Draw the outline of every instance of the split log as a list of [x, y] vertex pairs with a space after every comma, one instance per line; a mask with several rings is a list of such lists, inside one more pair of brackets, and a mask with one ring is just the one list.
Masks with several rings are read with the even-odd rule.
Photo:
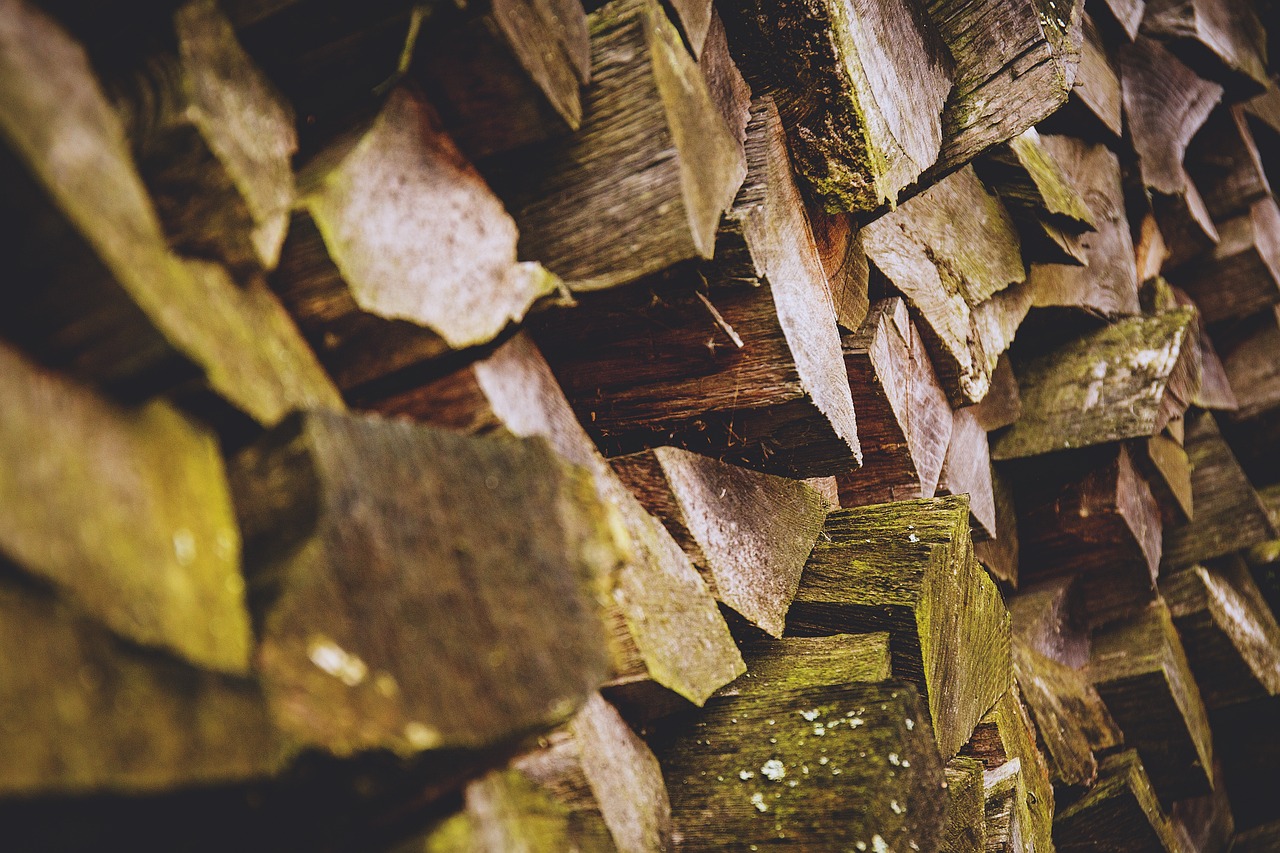
[[913, 843], [922, 850], [935, 849], [945, 825], [944, 774], [921, 698], [911, 684], [891, 680], [880, 684], [850, 683], [715, 698], [665, 745], [656, 748], [671, 795], [674, 850], [720, 850], [753, 843], [762, 849], [908, 849]]
[[1152, 599], [1161, 553], [1161, 511], [1126, 449], [1116, 443], [1091, 452], [1065, 454], [1019, 471], [1016, 489], [1019, 510], [1020, 580], [1028, 581], [1077, 573], [1092, 624], [1097, 624], [1129, 613]]
[[1252, 205], [1247, 213], [1219, 224], [1220, 241], [1210, 252], [1171, 273], [1170, 280], [1183, 289], [1196, 301], [1207, 323], [1248, 316], [1280, 302], [1280, 206], [1268, 195]]
[[698, 66], [707, 84], [712, 100], [737, 142], [745, 157], [747, 130], [750, 119], [752, 96], [751, 90], [733, 60], [730, 50], [723, 20], [719, 14], [708, 4], [711, 14], [703, 46], [700, 52], [694, 51], [698, 58]]
[[837, 476], [841, 504], [846, 507], [913, 498], [929, 498], [935, 495], [952, 432], [952, 415], [922, 341], [902, 299], [892, 298], [876, 302], [857, 332], [842, 334], [844, 359], [859, 425], [859, 439], [865, 463], [860, 470]]
[[1078, 338], [1053, 351], [1015, 366], [1023, 407], [1022, 417], [1004, 432], [992, 437], [991, 456], [997, 460], [1013, 459], [1132, 438], [1144, 438], [1157, 434], [1169, 421], [1184, 410], [1188, 401], [1179, 399], [1178, 388], [1193, 356], [1194, 309], [1179, 308], [1157, 316], [1126, 318]]
[[1212, 248], [1220, 238], [1206, 205], [1183, 165], [1187, 147], [1222, 97], [1223, 87], [1200, 78], [1152, 38], [1142, 37], [1121, 51], [1120, 62], [1125, 112], [1144, 187], [1150, 192], [1152, 207], [1171, 252], [1169, 266], [1175, 267]]
[[1019, 581], [1020, 543], [1018, 532], [1017, 515], [1012, 484], [1009, 479], [992, 466], [991, 479], [995, 513], [995, 527], [992, 539], [974, 541], [975, 556], [991, 575], [1006, 588], [1017, 588]]
[[1237, 105], [1215, 110], [1191, 142], [1186, 153], [1186, 167], [1215, 222], [1249, 212], [1251, 205], [1271, 194], [1271, 188], [1243, 106]]
[[1146, 6], [1146, 0], [1106, 0], [1105, 7], [1118, 24], [1129, 41], [1133, 41], [1138, 35]]
[[7, 723], [0, 731], [0, 746], [6, 757], [0, 770], [0, 790], [7, 796], [158, 792], [181, 786], [212, 785], [270, 777], [283, 768], [286, 758], [259, 690], [251, 681], [204, 672], [130, 645], [59, 600], [53, 593], [17, 578], [7, 565], [0, 570], [0, 703]]
[[1149, 438], [1144, 442], [1136, 441], [1129, 447], [1160, 508], [1162, 526], [1172, 526], [1190, 521], [1194, 518], [1194, 498], [1190, 460], [1184, 447], [1163, 433]]
[[852, 5], [825, 0], [810, 4], [789, 0], [780, 4], [755, 1], [722, 9], [735, 58], [755, 93], [774, 96], [793, 147], [797, 171], [830, 210], [871, 211], [885, 202], [896, 203], [901, 191], [916, 181], [937, 159], [943, 136], [941, 116], [952, 83], [946, 50], [915, 0], [905, 3], [862, 0]]
[[1178, 568], [1248, 548], [1255, 544], [1277, 538], [1277, 531], [1272, 525], [1255, 491], [1221, 434], [1211, 413], [1199, 413], [1188, 417], [1186, 447], [1192, 468], [1192, 487], [1195, 503], [1195, 519], [1187, 525], [1169, 528], [1164, 535], [1163, 560], [1168, 567]]
[[1161, 578], [1160, 589], [1177, 628], [1206, 707], [1211, 711], [1227, 705], [1280, 694], [1280, 628], [1243, 561], [1231, 561], [1221, 565], [1192, 567]]
[[1037, 583], [1031, 587], [1022, 589], [1008, 599], [1011, 616], [1011, 628], [1015, 643], [1077, 670], [1086, 665], [1090, 654], [1090, 636], [1082, 608], [1083, 601], [1077, 577], [1073, 575]]
[[1200, 74], [1217, 81], [1238, 93], [1252, 95], [1262, 90], [1267, 84], [1264, 28], [1252, 4], [1243, 0], [1148, 0], [1142, 23], [1143, 32], [1169, 41], [1173, 49]]
[[1153, 790], [1138, 753], [1133, 749], [1109, 756], [1101, 762], [1099, 780], [1092, 790], [1055, 817], [1053, 839], [1056, 849], [1064, 853], [1178, 853], [1183, 849]]
[[441, 824], [424, 840], [420, 839], [395, 850], [437, 853], [503, 853], [514, 850], [548, 852], [559, 850], [657, 852], [668, 849], [670, 838], [670, 806], [657, 759], [608, 703], [598, 695], [592, 697], [567, 726], [547, 736], [541, 749], [516, 758], [507, 770], [495, 771], [467, 786], [464, 794], [465, 810]]
[[1092, 786], [1096, 778], [1098, 766], [1095, 753], [1111, 750], [1122, 743], [1122, 735], [1097, 692], [1083, 673], [1044, 655], [1021, 643], [1015, 635], [1013, 654], [1016, 678], [1041, 741], [1045, 744], [1045, 759], [1053, 784], [1082, 789]]
[[235, 270], [273, 269], [278, 259], [296, 189], [290, 160], [298, 148], [293, 113], [239, 43], [231, 25], [213, 0], [194, 0], [181, 7], [174, 16], [177, 51], [152, 56], [138, 72], [117, 88], [115, 101], [143, 179], [170, 244], [180, 253], [217, 260]]
[[976, 540], [992, 540], [998, 535], [996, 503], [987, 433], [969, 409], [963, 408], [953, 412], [953, 429], [937, 491], [940, 495], [969, 494], [971, 527]]
[[1134, 747], [1140, 756], [1158, 796], [1163, 803], [1210, 793], [1213, 752], [1208, 718], [1198, 689], [1168, 609], [1158, 600], [1130, 619], [1114, 623], [1094, 632], [1088, 675], [1123, 734], [1125, 744]]
[[626, 454], [649, 446], [676, 445], [764, 471], [796, 477], [828, 476], [857, 468], [861, 458], [848, 378], [841, 361], [838, 327], [800, 199], [793, 184], [781, 126], [769, 99], [756, 102], [748, 138], [750, 173], [719, 237], [716, 262], [699, 270], [687, 268], [606, 294], [583, 294], [579, 307], [542, 318], [536, 330], [540, 344], [583, 423], [588, 425], [608, 455]]
[[618, 509], [634, 551], [615, 577], [609, 620], [614, 627], [611, 698], [620, 701], [645, 692], [655, 706], [671, 704], [669, 696], [653, 694], [657, 687], [699, 705], [718, 688], [737, 677], [743, 671], [743, 661], [709, 590], [686, 554], [659, 521], [650, 516], [624, 486], [593, 445], [578, 421], [540, 353], [527, 335], [517, 335], [486, 358], [448, 376], [378, 403], [379, 411], [470, 433], [483, 433], [502, 428], [520, 437], [543, 437], [566, 460], [591, 472], [601, 501]]
[[977, 0], [928, 0], [928, 10], [956, 64], [955, 87], [947, 101], [943, 119], [943, 145], [937, 162], [926, 174], [922, 186], [961, 167], [992, 146], [1012, 139], [1056, 110], [1067, 98], [1075, 80], [1081, 52], [1083, 3], [1070, 0], [1051, 5], [1041, 0]]
[[1219, 331], [1218, 338], [1223, 344], [1223, 356], [1220, 364], [1227, 383], [1227, 390], [1236, 402], [1234, 419], [1245, 420], [1264, 416], [1280, 405], [1280, 366], [1273, 359], [1280, 344], [1280, 305], [1239, 321], [1226, 325]]
[[1107, 317], [1135, 314], [1139, 311], [1137, 272], [1132, 238], [1125, 215], [1124, 196], [1118, 159], [1108, 148], [1063, 136], [1041, 136], [1041, 144], [1059, 164], [1070, 182], [1078, 188], [1093, 215], [1097, 231], [1081, 235], [1078, 239], [1087, 263], [1085, 267], [1054, 264], [1033, 264], [1027, 278], [1033, 291], [1034, 306], [1038, 308], [1060, 307], [1081, 310]]
[[1092, 138], [1096, 140], [1120, 138], [1122, 131], [1122, 96], [1120, 80], [1102, 31], [1092, 16], [1087, 11], [1083, 16], [1081, 56], [1073, 88], [1065, 105], [1041, 123], [1042, 129], [1051, 132]]
[[1135, 248], [1138, 279], [1141, 286], [1158, 277], [1169, 257], [1170, 252], [1153, 213], [1148, 210], [1143, 215]]
[[675, 22], [678, 26], [691, 53], [697, 58], [701, 59], [708, 39], [714, 26], [713, 20], [718, 17], [711, 0], [671, 0], [670, 5], [674, 13]]
[[1011, 361], [1007, 353], [1002, 353], [992, 374], [991, 385], [987, 395], [980, 401], [969, 408], [983, 429], [990, 432], [1012, 424], [1021, 417], [1022, 405], [1017, 380], [1013, 370]]
[[615, 0], [589, 15], [592, 52], [591, 78], [594, 82], [585, 92], [582, 127], [569, 139], [489, 160], [485, 174], [520, 226], [520, 256], [540, 261], [575, 290], [595, 290], [624, 284], [689, 259], [712, 257], [719, 217], [730, 206], [746, 172], [742, 154], [733, 131], [726, 125], [699, 70], [656, 0]]
[[[832, 512], [808, 562], [787, 621], [788, 634], [808, 635], [889, 630], [895, 676], [913, 681], [925, 697], [944, 759], [955, 755], [987, 708], [1009, 687], [1008, 617], [996, 586], [972, 557], [967, 497], [959, 496], [876, 505]], [[984, 648], [982, 656], [953, 654], [959, 648]]]
[[[1191, 404], [1201, 409], [1236, 412], [1240, 407], [1240, 403], [1233, 390], [1224, 365], [1217, 351], [1204, 318], [1198, 311], [1199, 344], [1201, 369], [1199, 390], [1191, 397]], [[1196, 305], [1186, 292], [1176, 287], [1171, 287], [1172, 294], [1179, 305]]]
[[1231, 850], [1235, 853], [1267, 853], [1280, 847], [1280, 821], [1276, 821], [1236, 833]]
[[59, 375], [37, 368], [9, 348], [0, 346], [0, 501], [8, 508], [0, 517], [0, 553], [34, 575], [54, 584], [71, 603], [125, 638], [144, 645], [163, 648], [198, 665], [235, 674], [248, 672], [252, 640], [240, 567], [240, 538], [216, 436], [160, 400], [138, 408], [122, 408]]
[[513, 221], [479, 176], [441, 129], [432, 108], [404, 87], [395, 89], [375, 121], [356, 141], [326, 151], [300, 178], [305, 193], [272, 283], [342, 389], [351, 389], [448, 351], [486, 343], [522, 317], [536, 300], [556, 290], [557, 280], [538, 264], [516, 262], [517, 232]]
[[985, 775], [988, 850], [1016, 851], [1052, 849], [1051, 835], [1054, 810], [1054, 792], [1045, 760], [1036, 743], [1036, 733], [1015, 682], [998, 700], [980, 721], [961, 753], [984, 763]]
[[733, 466], [677, 448], [663, 447], [610, 460], [613, 468], [649, 513], [661, 520], [698, 569], [716, 599], [771, 636], [782, 636], [785, 616], [798, 585], [801, 572], [823, 525], [828, 506], [815, 490], [804, 483]]
[[432, 2], [419, 28], [411, 29], [406, 48], [408, 77], [416, 81], [439, 110], [444, 129], [472, 161], [535, 143], [560, 138], [581, 128], [585, 109], [579, 86], [588, 81], [591, 72], [587, 20], [579, 0], [491, 0], [459, 7]]
[[448, 772], [464, 772], [484, 750], [511, 750], [523, 738], [565, 722], [606, 678], [608, 660], [600, 607], [611, 575], [627, 554], [614, 511], [600, 501], [587, 472], [564, 463], [544, 442], [503, 437], [477, 438], [380, 418], [311, 412], [293, 416], [240, 454], [232, 466], [233, 491], [244, 537], [250, 596], [259, 630], [258, 664], [273, 717], [290, 743], [343, 756], [378, 748], [405, 755], [446, 748], [463, 759]]
[[717, 692], [717, 696], [754, 696], [765, 699], [783, 692], [824, 683], [841, 684], [852, 682], [885, 682], [893, 677], [889, 635], [886, 631], [862, 634], [840, 634], [828, 636], [749, 640], [743, 643], [747, 671]]
[[827, 477], [808, 478], [804, 481], [818, 491], [825, 501], [828, 509], [837, 508], [840, 506], [838, 487], [835, 476]]
[[987, 847], [985, 814], [984, 769], [982, 763], [974, 759], [957, 757], [946, 763], [945, 772], [949, 808], [946, 827], [939, 850], [943, 853], [984, 853]]
[[866, 319], [870, 307], [869, 288], [870, 269], [861, 235], [850, 213], [826, 211], [821, 205], [806, 198], [806, 206], [812, 231], [840, 327], [849, 332], [857, 331]]
[[17, 225], [5, 230], [2, 248], [14, 271], [0, 331], [46, 364], [70, 370], [130, 399], [143, 399], [194, 379], [205, 382], [237, 409], [265, 426], [276, 422], [294, 407], [304, 405], [341, 406], [336, 392], [279, 304], [260, 281], [239, 288], [219, 265], [182, 260], [168, 250], [163, 231], [126, 147], [122, 125], [94, 79], [83, 50], [42, 13], [17, 0], [8, 0], [3, 17], [11, 24], [0, 35], [0, 126], [13, 153], [0, 148], [0, 167], [5, 185], [13, 189], [3, 200], [6, 221]]
[[953, 404], [978, 402], [985, 396], [999, 355], [1009, 342], [992, 340], [977, 319], [975, 309], [996, 294], [1025, 279], [1018, 236], [1007, 210], [982, 184], [972, 169], [963, 169], [865, 227], [861, 233], [869, 261], [908, 301], [921, 321], [920, 326], [943, 384]]

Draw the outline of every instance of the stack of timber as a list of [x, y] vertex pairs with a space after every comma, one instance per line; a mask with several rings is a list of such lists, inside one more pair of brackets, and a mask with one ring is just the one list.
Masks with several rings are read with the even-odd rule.
[[1251, 853], [1280, 849], [1280, 206], [1280, 8], [1267, 0], [154, 0], [125, 9], [84, 0], [0, 0], [0, 242], [9, 270], [0, 287], [0, 850], [522, 852], [786, 850], [870, 853]]

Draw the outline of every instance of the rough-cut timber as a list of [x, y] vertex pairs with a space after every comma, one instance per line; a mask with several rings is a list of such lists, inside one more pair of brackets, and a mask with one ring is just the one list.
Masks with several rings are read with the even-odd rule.
[[904, 300], [895, 297], [876, 302], [857, 331], [842, 333], [843, 355], [858, 421], [859, 441], [865, 455], [862, 469], [837, 476], [841, 504], [846, 507], [904, 499], [934, 497], [952, 432], [952, 415], [921, 338], [909, 316]]
[[1188, 145], [1222, 97], [1223, 88], [1199, 77], [1153, 39], [1144, 36], [1121, 50], [1120, 63], [1126, 120], [1138, 161], [1142, 182], [1151, 194], [1152, 208], [1172, 254], [1167, 264], [1174, 267], [1211, 248], [1220, 239], [1211, 215], [1183, 163]]
[[568, 725], [546, 737], [540, 749], [515, 759], [508, 770], [496, 771], [466, 787], [464, 811], [446, 821], [415, 847], [402, 848], [433, 853], [505, 853], [516, 850], [539, 853], [569, 850], [656, 853], [668, 849], [670, 830], [670, 806], [658, 762], [645, 744], [631, 730], [612, 707], [598, 695], [591, 697]]
[[989, 540], [997, 537], [997, 516], [992, 469], [987, 434], [971, 411], [966, 407], [953, 412], [953, 427], [944, 465], [938, 484], [937, 494], [969, 494], [972, 530], [976, 539]]
[[745, 156], [746, 130], [750, 120], [752, 93], [731, 55], [722, 17], [713, 10], [702, 52], [698, 54], [698, 66], [706, 82], [713, 102], [722, 116]]
[[828, 636], [746, 640], [743, 644], [747, 672], [717, 692], [719, 696], [757, 695], [765, 697], [784, 691], [822, 683], [883, 682], [893, 677], [889, 635], [886, 631], [862, 634], [839, 634]]
[[885, 202], [895, 203], [900, 193], [936, 161], [943, 136], [940, 116], [952, 84], [946, 52], [916, 1], [861, 0], [845, 4], [834, 0], [769, 2], [750, 0], [722, 8], [735, 57], [755, 92], [775, 96], [794, 151], [798, 171], [831, 210], [858, 211], [875, 209]]
[[907, 300], [920, 320], [921, 329], [944, 387], [953, 403], [976, 402], [985, 397], [998, 357], [1009, 341], [993, 340], [974, 310], [986, 300], [1025, 278], [1018, 235], [1007, 210], [984, 186], [970, 167], [956, 173], [863, 228], [861, 236], [870, 262]]
[[524, 314], [533, 302], [556, 289], [557, 279], [536, 263], [516, 263], [517, 230], [499, 201], [442, 130], [432, 108], [408, 88], [396, 88], [371, 126], [355, 140], [328, 150], [302, 174], [302, 211], [293, 224], [279, 269], [270, 281], [342, 388], [352, 388], [436, 354], [488, 342]]
[[1023, 405], [1023, 415], [1008, 430], [993, 437], [990, 453], [995, 460], [1012, 459], [1156, 434], [1187, 405], [1168, 392], [1191, 348], [1188, 338], [1196, 334], [1194, 309], [1179, 308], [1154, 317], [1125, 318], [1067, 343], [1056, 350], [1015, 366]]
[[795, 593], [803, 567], [823, 525], [828, 505], [817, 491], [805, 483], [745, 469], [677, 448], [662, 447], [610, 460], [614, 469], [648, 511], [661, 520], [697, 567], [715, 598], [775, 638], [782, 635], [786, 612]]
[[759, 849], [880, 850], [935, 849], [945, 825], [944, 774], [921, 698], [912, 685], [895, 680], [877, 684], [847, 683], [714, 698], [675, 734], [668, 745], [655, 746], [671, 796], [674, 850], [721, 850], [756, 845]]
[[537, 330], [538, 340], [578, 414], [610, 456], [659, 445], [680, 446], [768, 472], [804, 477], [835, 475], [857, 467], [861, 459], [849, 382], [841, 359], [838, 327], [802, 205], [792, 180], [781, 125], [769, 99], [756, 102], [748, 132], [749, 175], [720, 233], [716, 261], [699, 269], [684, 268], [629, 288], [601, 294], [583, 294], [579, 307], [543, 317]]
[[1236, 92], [1253, 95], [1269, 84], [1265, 62], [1265, 32], [1252, 2], [1238, 0], [1148, 0], [1142, 23], [1143, 32], [1168, 41], [1196, 71], [1212, 80], [1217, 80]]
[[19, 287], [11, 287], [0, 323], [0, 332], [51, 365], [67, 368], [136, 399], [200, 377], [233, 406], [264, 425], [275, 423], [296, 405], [342, 405], [334, 389], [277, 301], [259, 281], [240, 288], [215, 264], [183, 260], [169, 250], [159, 222], [130, 156], [121, 122], [93, 78], [84, 52], [44, 15], [19, 0], [5, 0], [0, 31], [0, 134], [13, 153], [0, 147], [0, 168], [11, 191], [3, 201], [9, 223], [2, 246]]
[[594, 290], [624, 284], [688, 259], [712, 257], [720, 214], [729, 207], [746, 173], [741, 148], [718, 109], [696, 64], [656, 0], [615, 0], [589, 15], [592, 48], [591, 85], [585, 92], [582, 128], [566, 140], [517, 152], [488, 164], [486, 173], [520, 227], [520, 257], [540, 261], [575, 290]]
[[161, 400], [136, 408], [122, 408], [61, 376], [38, 368], [10, 349], [0, 345], [0, 501], [6, 508], [0, 516], [0, 553], [34, 575], [53, 583], [67, 600], [130, 641], [163, 648], [206, 668], [242, 674], [248, 671], [252, 640], [240, 568], [240, 538], [216, 436]]
[[984, 769], [982, 763], [974, 759], [957, 756], [946, 764], [945, 771], [948, 800], [947, 824], [939, 849], [943, 853], [983, 853], [986, 849], [986, 828], [984, 804]]
[[283, 753], [259, 690], [251, 682], [201, 671], [128, 644], [50, 593], [16, 577], [6, 565], [0, 583], [0, 701], [6, 717], [0, 740], [5, 759], [0, 769], [0, 791], [7, 796], [163, 791], [186, 785], [208, 785], [270, 776], [283, 766]]
[[1098, 783], [1086, 794], [1055, 817], [1053, 840], [1059, 853], [1179, 853], [1182, 848], [1153, 790], [1138, 753], [1134, 749], [1110, 755], [1100, 763]]
[[381, 418], [312, 411], [294, 416], [237, 456], [232, 469], [233, 490], [244, 535], [250, 590], [260, 635], [258, 663], [273, 716], [288, 741], [341, 756], [375, 748], [408, 755], [431, 749], [510, 748], [516, 739], [564, 722], [606, 678], [608, 661], [600, 607], [610, 576], [626, 554], [615, 511], [600, 502], [588, 472], [562, 462], [545, 442], [508, 437], [478, 438]]
[[1159, 600], [1131, 618], [1095, 630], [1088, 675], [1123, 734], [1125, 744], [1136, 749], [1162, 803], [1210, 792], [1213, 755], [1208, 718], [1198, 689], [1168, 609]]
[[[789, 634], [810, 635], [887, 630], [890, 634], [894, 676], [914, 681], [926, 698], [943, 757], [954, 757], [984, 712], [1009, 687], [1009, 620], [996, 585], [973, 559], [969, 528], [968, 499], [960, 496], [882, 504], [832, 512], [805, 569], [787, 624]], [[965, 648], [984, 648], [982, 656], [957, 653]]]
[[943, 144], [937, 163], [926, 174], [926, 180], [934, 180], [967, 163], [989, 147], [1007, 141], [1043, 120], [1066, 100], [1076, 78], [1082, 39], [1081, 20], [1084, 3], [1073, 0], [1062, 0], [1058, 3], [1036, 0], [928, 0], [928, 10], [956, 64], [955, 87], [947, 101], [943, 117]]
[[1280, 348], [1280, 307], [1264, 311], [1224, 328], [1225, 334], [1218, 334], [1223, 343], [1221, 366], [1230, 392], [1236, 402], [1235, 417], [1244, 420], [1265, 415], [1280, 405], [1280, 366], [1272, 357]]
[[1214, 220], [1220, 221], [1248, 211], [1250, 205], [1271, 194], [1271, 187], [1256, 143], [1249, 127], [1245, 106], [1237, 105], [1216, 109], [1190, 143], [1186, 156], [1186, 167]]
[[591, 472], [600, 500], [617, 508], [632, 542], [632, 552], [614, 581], [609, 621], [613, 628], [613, 682], [634, 691], [652, 683], [699, 704], [716, 689], [740, 675], [743, 669], [742, 659], [705, 583], [671, 534], [639, 504], [600, 455], [578, 421], [537, 348], [526, 335], [517, 335], [488, 357], [439, 380], [382, 401], [377, 408], [385, 414], [402, 415], [464, 432], [482, 433], [501, 428], [521, 437], [544, 437], [561, 457]]
[[1008, 353], [1003, 353], [992, 373], [991, 385], [987, 395], [979, 402], [969, 407], [984, 430], [990, 432], [1013, 423], [1022, 416], [1022, 404], [1018, 385]]
[[235, 269], [273, 268], [278, 258], [295, 193], [290, 159], [298, 147], [292, 111], [241, 47], [230, 24], [213, 0], [194, 0], [181, 7], [174, 16], [177, 52], [154, 55], [117, 93], [116, 101], [142, 176], [171, 245], [185, 254], [216, 259]]
[[1161, 578], [1160, 589], [1177, 628], [1206, 708], [1212, 710], [1228, 705], [1280, 694], [1280, 628], [1246, 566], [1241, 561], [1231, 560], [1212, 566], [1194, 566]]
[[1195, 518], [1186, 525], [1173, 527], [1165, 531], [1163, 553], [1164, 564], [1174, 568], [1191, 565], [1277, 538], [1277, 534], [1256, 492], [1222, 436], [1212, 415], [1202, 412], [1189, 415], [1186, 422], [1186, 447], [1192, 468], [1192, 487], [1195, 503]]
[[1068, 179], [1081, 193], [1093, 216], [1097, 232], [1083, 234], [1078, 239], [1086, 265], [1033, 264], [1028, 277], [1033, 293], [1033, 305], [1039, 308], [1061, 307], [1081, 310], [1111, 318], [1119, 315], [1136, 314], [1140, 310], [1134, 246], [1125, 214], [1125, 203], [1118, 158], [1105, 145], [1093, 145], [1070, 136], [1041, 136], [1041, 145], [1058, 164]]
[[1280, 205], [1269, 195], [1252, 204], [1247, 212], [1219, 224], [1220, 241], [1210, 251], [1171, 273], [1170, 280], [1186, 291], [1196, 301], [1207, 323], [1248, 316], [1280, 302]]
[[410, 32], [409, 76], [419, 83], [440, 112], [446, 132], [470, 158], [477, 159], [567, 134], [580, 128], [584, 110], [579, 84], [587, 82], [590, 69], [590, 51], [586, 18], [579, 0], [489, 0], [451, 9], [452, 4], [435, 2], [421, 26]]

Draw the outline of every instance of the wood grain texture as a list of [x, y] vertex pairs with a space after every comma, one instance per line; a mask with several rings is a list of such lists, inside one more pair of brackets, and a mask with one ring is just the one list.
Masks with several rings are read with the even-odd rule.
[[1012, 424], [1020, 418], [1022, 413], [1022, 404], [1016, 376], [1013, 371], [1011, 360], [1007, 353], [1002, 353], [992, 374], [991, 385], [986, 396], [980, 401], [969, 408], [983, 429], [990, 432]]
[[1280, 301], [1280, 208], [1269, 194], [1252, 205], [1248, 212], [1219, 224], [1220, 241], [1207, 253], [1170, 273], [1170, 280], [1186, 291], [1198, 305], [1206, 322], [1213, 323], [1228, 319], [1243, 317], [1262, 311]]
[[1265, 415], [1280, 405], [1280, 371], [1270, 358], [1280, 344], [1280, 317], [1273, 308], [1224, 327], [1217, 336], [1224, 346], [1221, 368], [1228, 384], [1227, 390], [1236, 402], [1234, 417], [1243, 420]]
[[827, 636], [748, 639], [742, 643], [748, 670], [738, 678], [718, 691], [719, 696], [755, 695], [764, 698], [786, 691], [828, 682], [833, 684], [853, 682], [882, 682], [893, 678], [889, 632], [873, 632], [862, 634], [839, 634]]
[[870, 308], [869, 287], [870, 269], [861, 235], [852, 215], [844, 212], [831, 212], [806, 196], [806, 209], [840, 327], [847, 331], [855, 331], [862, 325]]
[[1019, 584], [1020, 544], [1016, 509], [1012, 484], [1009, 479], [993, 467], [991, 473], [992, 486], [995, 514], [995, 532], [992, 539], [974, 541], [975, 556], [993, 577], [1002, 584], [1003, 589], [1017, 588]]
[[805, 483], [737, 467], [677, 448], [663, 447], [610, 460], [612, 467], [650, 513], [660, 519], [700, 571], [714, 597], [771, 636], [782, 636], [785, 616], [798, 585], [802, 569], [826, 519], [827, 504], [820, 494]]
[[624, 284], [688, 259], [711, 257], [720, 216], [729, 207], [745, 175], [745, 162], [732, 130], [726, 125], [699, 70], [656, 0], [616, 0], [589, 15], [592, 48], [591, 85], [584, 95], [582, 128], [570, 138], [489, 161], [485, 174], [520, 227], [520, 257], [541, 262], [574, 290], [596, 290]]
[[1204, 0], [1148, 0], [1142, 24], [1143, 31], [1168, 41], [1199, 74], [1223, 84], [1239, 94], [1254, 95], [1267, 85], [1264, 31], [1253, 4], [1239, 0], [1226, 0], [1211, 3]]
[[[914, 682], [925, 695], [942, 755], [952, 757], [967, 739], [978, 719], [1009, 686], [1008, 616], [995, 584], [973, 560], [969, 531], [967, 498], [961, 496], [900, 502], [833, 511], [811, 555], [787, 621], [788, 634], [809, 635], [887, 630], [890, 634], [894, 675]], [[962, 648], [986, 648], [982, 658], [957, 653]]]
[[975, 539], [989, 540], [997, 537], [997, 515], [992, 471], [987, 434], [971, 411], [966, 407], [953, 412], [953, 427], [944, 465], [939, 480], [937, 494], [965, 494], [969, 496], [971, 525]]
[[160, 648], [207, 669], [242, 675], [248, 673], [253, 644], [240, 569], [240, 539], [217, 437], [163, 401], [126, 409], [57, 374], [40, 369], [9, 348], [0, 346], [0, 498], [9, 509], [0, 517], [0, 554], [57, 588], [69, 603], [134, 643]]
[[1078, 579], [1074, 575], [1042, 581], [1026, 586], [1007, 599], [1011, 617], [1011, 629], [1017, 643], [1077, 670], [1087, 664], [1089, 657], [1090, 635], [1083, 609], [1083, 600]]
[[952, 432], [952, 415], [922, 341], [901, 297], [877, 301], [856, 333], [842, 333], [845, 366], [859, 419], [859, 440], [864, 452], [862, 469], [836, 477], [843, 507], [894, 500], [934, 497]]
[[1055, 817], [1053, 838], [1056, 848], [1064, 853], [1094, 853], [1175, 853], [1182, 848], [1152, 788], [1138, 753], [1131, 749], [1107, 757], [1101, 762], [1098, 782], [1086, 795]]
[[1086, 13], [1083, 20], [1083, 35], [1080, 63], [1067, 112], [1091, 117], [1094, 123], [1102, 128], [1105, 136], [1120, 137], [1122, 130], [1122, 91], [1119, 77], [1102, 34], [1093, 18]]
[[915, 0], [903, 4], [874, 0], [765, 3], [753, 0], [722, 8], [736, 60], [756, 93], [774, 95], [795, 153], [797, 171], [831, 210], [862, 211], [893, 201], [937, 159], [942, 138], [941, 115], [952, 82], [946, 52]]
[[945, 853], [983, 853], [987, 849], [986, 838], [985, 804], [983, 778], [984, 770], [982, 763], [972, 758], [957, 757], [950, 760], [945, 768], [949, 807], [946, 827], [939, 850]]
[[1093, 215], [1079, 189], [1074, 185], [1053, 153], [1042, 144], [1040, 135], [1035, 128], [1030, 128], [1002, 145], [994, 147], [974, 165], [984, 182], [994, 189], [1009, 209], [1025, 216], [1033, 214], [1044, 217], [1058, 226], [1075, 233], [1093, 230], [1095, 226]]

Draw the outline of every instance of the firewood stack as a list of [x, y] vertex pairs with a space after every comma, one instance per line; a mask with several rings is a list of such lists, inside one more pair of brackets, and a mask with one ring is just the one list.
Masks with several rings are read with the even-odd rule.
[[1276, 4], [1236, 0], [590, 0], [155, 0], [126, 9], [84, 0], [0, 0], [0, 240], [8, 268], [0, 310], [0, 850], [524, 851], [1130, 851], [1218, 853], [1280, 850], [1280, 209], [1280, 84], [1268, 72]]

